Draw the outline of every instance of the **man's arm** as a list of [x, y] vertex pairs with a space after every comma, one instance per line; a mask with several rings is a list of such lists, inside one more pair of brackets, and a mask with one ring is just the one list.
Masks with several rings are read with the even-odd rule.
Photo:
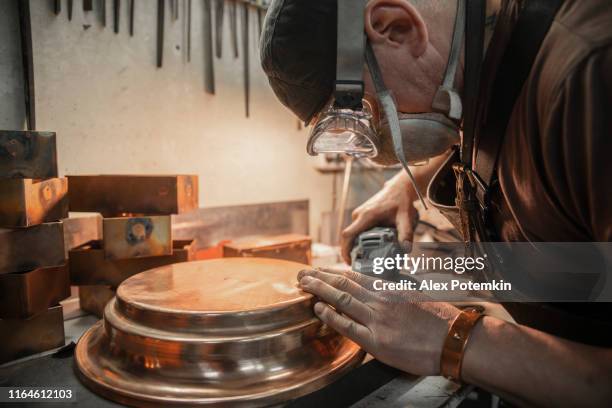
[[520, 326], [489, 317], [485, 317], [477, 325], [471, 335], [464, 358], [462, 373], [464, 380], [502, 396], [520, 406], [581, 407], [594, 406], [598, 407], [609, 406], [612, 402], [612, 350], [588, 346], [561, 339], [524, 326]]
[[[462, 376], [465, 381], [496, 393], [521, 406], [572, 407], [608, 407], [612, 402], [612, 349], [588, 346], [564, 340], [527, 327], [513, 324], [487, 316], [482, 319], [473, 330], [468, 341], [462, 368]], [[298, 275], [300, 287], [320, 299], [314, 307], [315, 313], [323, 322], [354, 341], [379, 360], [404, 371], [423, 376], [440, 375], [440, 362], [443, 345], [451, 323], [460, 311], [448, 303], [436, 302], [422, 298], [418, 293], [375, 290], [375, 279], [353, 272], [340, 273], [332, 271], [306, 270]]]
[[[412, 240], [417, 214], [413, 204], [417, 199], [416, 193], [405, 171], [401, 170], [397, 175], [387, 182], [379, 192], [355, 210], [352, 215], [353, 221], [342, 233], [341, 248], [342, 256], [346, 263], [350, 263], [350, 253], [355, 239], [360, 233], [377, 226], [395, 226], [398, 230], [398, 240], [406, 244]], [[411, 168], [420, 192], [425, 196], [427, 187], [431, 179], [449, 156], [449, 152], [432, 159], [426, 165]]]

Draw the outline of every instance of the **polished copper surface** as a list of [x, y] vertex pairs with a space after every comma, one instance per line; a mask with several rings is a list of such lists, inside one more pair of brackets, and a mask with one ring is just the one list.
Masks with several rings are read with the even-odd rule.
[[83, 381], [95, 391], [113, 400], [135, 406], [189, 405], [260, 406], [280, 403], [313, 391], [333, 381], [362, 360], [363, 352], [353, 343], [322, 324], [312, 313], [313, 297], [296, 287], [296, 274], [307, 265], [280, 260], [251, 258], [227, 258], [165, 266], [133, 276], [119, 286], [116, 297], [105, 307], [104, 320], [87, 332], [79, 342], [76, 352], [77, 368]]

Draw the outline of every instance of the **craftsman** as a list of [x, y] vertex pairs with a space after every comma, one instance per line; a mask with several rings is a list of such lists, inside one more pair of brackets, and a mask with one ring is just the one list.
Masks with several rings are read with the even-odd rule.
[[[608, 304], [507, 305], [517, 324], [461, 311], [448, 303], [420, 302], [407, 292], [372, 292], [372, 279], [355, 273], [339, 274], [323, 271], [303, 271], [298, 278], [302, 288], [323, 300], [315, 305], [315, 313], [326, 323], [353, 340], [378, 359], [390, 365], [418, 375], [445, 375], [484, 388], [515, 404], [525, 406], [609, 406], [612, 398], [612, 328]], [[542, 242], [610, 241], [612, 237], [612, 165], [608, 156], [612, 150], [612, 7], [608, 0], [564, 0], [554, 12], [541, 41], [522, 41], [539, 43], [508, 120], [498, 161], [494, 164], [496, 182], [489, 185], [491, 226], [496, 240]], [[372, 55], [364, 71], [365, 103], [375, 118], [383, 110], [389, 123], [410, 113], [432, 112], [450, 58], [454, 34], [453, 23], [459, 15], [456, 0], [370, 0], [365, 7], [365, 31]], [[272, 2], [262, 36], [262, 65], [278, 98], [300, 118], [316, 127], [330, 114], [329, 101], [338, 85], [336, 67], [339, 0], [277, 0]], [[413, 205], [450, 153], [439, 154], [425, 166], [407, 169], [388, 182], [382, 190], [354, 212], [352, 224], [344, 231], [342, 247], [346, 262], [356, 235], [378, 225], [396, 225], [401, 240], [410, 242], [417, 213]], [[507, 60], [514, 27], [518, 25], [524, 10], [538, 0], [487, 0], [482, 50], [485, 56], [479, 76], [480, 82], [473, 135], [483, 124], [483, 111], [489, 116], [504, 105], [503, 98], [489, 101], [498, 71], [522, 64], [520, 52], [509, 53], [517, 58]], [[470, 110], [465, 54], [474, 47], [474, 32], [468, 29], [455, 81], [466, 110]], [[378, 160], [389, 165], [397, 132], [385, 132], [375, 149], [370, 145], [368, 152], [379, 150]], [[444, 357], [451, 327], [456, 327], [462, 348], [456, 360]], [[381, 102], [381, 81], [374, 79], [378, 69], [398, 108], [391, 114]], [[484, 147], [475, 139], [475, 161]], [[546, 19], [527, 28], [535, 34]], [[411, 154], [409, 146], [403, 145], [406, 155]], [[409, 170], [413, 171], [414, 183], [410, 183]], [[470, 238], [469, 228], [460, 232]], [[463, 327], [452, 325], [459, 319]]]

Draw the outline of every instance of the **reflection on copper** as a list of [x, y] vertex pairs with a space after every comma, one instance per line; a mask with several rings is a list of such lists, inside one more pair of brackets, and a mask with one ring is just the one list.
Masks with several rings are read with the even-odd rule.
[[322, 324], [313, 314], [314, 298], [295, 286], [296, 274], [307, 265], [280, 260], [251, 258], [226, 258], [213, 260], [169, 265], [138, 274], [124, 281], [117, 290], [117, 295], [106, 307], [103, 321], [89, 330], [79, 342], [76, 352], [78, 372], [86, 385], [109, 399], [134, 406], [198, 405], [263, 406], [280, 403], [313, 391], [333, 381], [360, 362], [364, 353], [353, 343]]

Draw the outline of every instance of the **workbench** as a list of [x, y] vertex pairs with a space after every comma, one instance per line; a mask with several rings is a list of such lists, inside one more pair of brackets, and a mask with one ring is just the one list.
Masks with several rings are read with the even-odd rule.
[[[285, 406], [295, 408], [318, 406], [325, 407], [341, 407], [348, 406], [364, 408], [389, 407], [417, 407], [421, 408], [454, 407], [459, 405], [471, 391], [471, 387], [462, 387], [441, 377], [419, 377], [406, 374], [383, 364], [370, 357], [359, 367], [350, 372], [339, 380], [316, 392], [289, 402]], [[121, 406], [95, 394], [83, 386], [75, 374], [73, 353], [74, 345], [85, 330], [99, 320], [95, 317], [66, 306], [67, 311], [65, 323], [66, 341], [67, 346], [60, 349], [23, 359], [0, 367], [0, 387], [39, 387], [63, 389], [71, 389], [76, 395], [76, 402], [64, 404], [68, 406], [81, 406], [91, 408], [108, 408]], [[6, 404], [20, 408], [40, 405], [29, 403]], [[61, 405], [46, 402], [45, 407]]]

